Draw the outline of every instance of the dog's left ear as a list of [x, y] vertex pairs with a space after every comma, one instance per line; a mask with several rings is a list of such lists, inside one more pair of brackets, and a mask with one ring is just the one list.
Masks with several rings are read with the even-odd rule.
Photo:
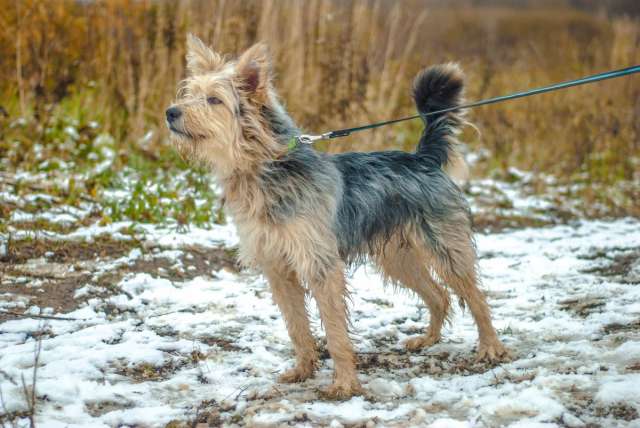
[[187, 53], [186, 57], [187, 63], [187, 70], [192, 75], [204, 74], [216, 71], [224, 65], [224, 60], [222, 56], [215, 52], [207, 46], [199, 38], [192, 34], [187, 34]]
[[237, 72], [237, 77], [239, 81], [239, 86], [249, 95], [250, 99], [259, 104], [264, 104], [267, 100], [269, 86], [271, 82], [272, 70], [271, 59], [268, 47], [263, 43], [257, 43], [250, 48], [241, 55], [236, 66]]

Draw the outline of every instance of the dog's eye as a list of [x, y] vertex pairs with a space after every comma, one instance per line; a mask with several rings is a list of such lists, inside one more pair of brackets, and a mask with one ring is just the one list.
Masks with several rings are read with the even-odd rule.
[[211, 105], [217, 105], [222, 103], [222, 102], [219, 98], [215, 97], [208, 97], [207, 99], [207, 103]]

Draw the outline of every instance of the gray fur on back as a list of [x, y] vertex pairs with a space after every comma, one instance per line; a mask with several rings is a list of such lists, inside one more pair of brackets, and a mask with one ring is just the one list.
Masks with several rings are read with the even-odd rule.
[[[262, 170], [261, 180], [265, 194], [271, 192], [273, 203], [269, 209], [269, 216], [273, 222], [285, 222], [295, 216], [311, 216], [332, 197], [337, 199], [333, 223], [341, 257], [349, 264], [361, 262], [370, 254], [384, 251], [384, 245], [395, 233], [402, 233], [411, 224], [421, 233], [425, 241], [436, 254], [445, 255], [442, 232], [444, 224], [458, 229], [465, 235], [471, 235], [471, 219], [468, 205], [461, 191], [443, 170], [452, 142], [452, 137], [461, 121], [457, 113], [452, 112], [433, 118], [427, 123], [416, 153], [393, 151], [366, 153], [350, 153], [331, 155], [318, 152], [306, 145], [299, 145], [282, 158], [271, 162]], [[419, 110], [423, 111], [437, 107], [456, 105], [460, 100], [461, 82], [455, 72], [439, 67], [422, 72], [415, 81], [414, 93]], [[300, 133], [280, 103], [262, 111], [276, 138], [283, 144], [287, 144], [291, 137]], [[431, 93], [436, 93], [435, 102], [429, 102]]]

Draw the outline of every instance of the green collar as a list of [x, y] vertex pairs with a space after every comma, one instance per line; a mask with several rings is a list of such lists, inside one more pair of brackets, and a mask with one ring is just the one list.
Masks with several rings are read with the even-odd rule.
[[287, 146], [289, 151], [290, 151], [294, 150], [297, 146], [298, 145], [298, 141], [297, 137], [294, 136], [289, 139], [288, 144]]

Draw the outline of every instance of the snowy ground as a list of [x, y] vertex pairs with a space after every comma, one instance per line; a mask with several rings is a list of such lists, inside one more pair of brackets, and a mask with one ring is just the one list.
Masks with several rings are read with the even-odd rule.
[[[624, 219], [612, 221], [573, 221], [568, 224], [481, 234], [477, 237], [483, 283], [500, 337], [514, 354], [514, 361], [496, 366], [474, 363], [477, 334], [469, 313], [457, 312], [441, 343], [414, 355], [406, 352], [400, 342], [422, 330], [429, 315], [414, 297], [385, 289], [372, 267], [361, 267], [351, 275], [353, 338], [358, 352], [360, 379], [368, 394], [343, 402], [323, 401], [318, 390], [331, 381], [331, 361], [325, 351], [317, 377], [298, 385], [275, 384], [276, 375], [293, 364], [293, 354], [283, 322], [262, 276], [234, 268], [231, 247], [235, 240], [231, 225], [180, 232], [151, 226], [132, 228], [127, 224], [82, 227], [65, 234], [51, 233], [20, 245], [0, 239], [0, 252], [15, 251], [14, 262], [2, 270], [0, 304], [0, 379], [4, 415], [0, 419], [26, 425], [27, 408], [21, 378], [30, 390], [36, 346], [41, 341], [36, 387], [36, 420], [39, 426], [181, 426], [198, 422], [227, 425], [270, 426], [285, 425], [474, 427], [478, 426], [640, 426], [640, 220]], [[544, 201], [516, 197], [512, 209], [548, 209]], [[28, 319], [14, 314], [55, 315], [72, 320]], [[472, 187], [474, 210], [489, 186]], [[313, 303], [314, 330], [323, 337]], [[18, 242], [29, 233], [16, 230], [11, 237]]]

